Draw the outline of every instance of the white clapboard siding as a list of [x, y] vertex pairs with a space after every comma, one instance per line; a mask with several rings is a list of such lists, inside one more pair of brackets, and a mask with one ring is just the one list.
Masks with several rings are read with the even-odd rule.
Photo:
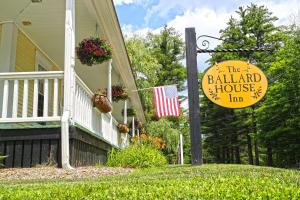
[[[0, 73], [0, 81], [4, 81], [3, 90], [3, 97], [1, 102], [3, 107], [0, 119], [0, 123], [27, 122], [59, 121], [60, 121], [60, 114], [58, 113], [59, 103], [59, 81], [63, 79], [63, 71], [48, 71], [46, 72], [22, 72]], [[39, 90], [39, 83], [42, 83], [43, 89], [43, 94], [38, 94], [42, 91]], [[39, 103], [39, 95], [43, 95], [43, 104]], [[38, 111], [39, 109], [43, 110], [43, 116], [38, 116]], [[9, 91], [10, 87], [9, 86], [10, 80], [13, 85], [13, 91]], [[43, 108], [39, 108], [39, 104], [44, 106]], [[9, 102], [12, 102], [11, 106]], [[9, 112], [12, 115], [8, 115]], [[17, 114], [20, 112], [20, 115]]]

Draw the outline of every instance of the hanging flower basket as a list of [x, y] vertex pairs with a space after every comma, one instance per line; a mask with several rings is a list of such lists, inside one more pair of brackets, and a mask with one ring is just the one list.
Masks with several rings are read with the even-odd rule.
[[83, 40], [79, 43], [79, 45], [76, 49], [77, 56], [79, 60], [80, 60], [82, 64], [90, 66], [103, 63], [103, 62], [112, 58], [112, 49], [109, 43], [104, 40], [102, 40], [99, 38], [95, 38], [91, 37]]
[[[127, 111], [127, 116], [130, 117], [137, 115], [136, 114], [136, 110], [132, 108], [128, 108]], [[122, 115], [124, 115], [124, 109], [122, 109]]]
[[[116, 86], [112, 86], [112, 99], [114, 102], [118, 102], [120, 100], [124, 100], [128, 99], [128, 94], [124, 87], [120, 85], [114, 85]], [[105, 94], [107, 94], [107, 90], [106, 88]]]
[[120, 133], [128, 133], [129, 131], [129, 129], [127, 125], [125, 124], [119, 123], [117, 127]]
[[137, 128], [139, 129], [143, 128], [143, 126], [142, 122], [138, 121], [137, 122]]
[[111, 102], [110, 102], [105, 94], [100, 90], [98, 90], [95, 94], [93, 98], [93, 103], [94, 107], [96, 107], [103, 113], [107, 113], [112, 111], [112, 106]]

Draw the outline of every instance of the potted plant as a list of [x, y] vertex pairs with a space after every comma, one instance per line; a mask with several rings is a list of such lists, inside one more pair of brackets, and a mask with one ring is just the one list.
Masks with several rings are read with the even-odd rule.
[[135, 126], [139, 129], [142, 129], [143, 127], [143, 125], [141, 121], [137, 121], [137, 126]]
[[109, 43], [106, 41], [99, 38], [95, 38], [91, 37], [83, 40], [79, 43], [79, 45], [76, 49], [77, 56], [82, 64], [90, 66], [103, 63], [103, 62], [112, 58], [112, 49]]
[[93, 103], [94, 107], [97, 107], [101, 112], [106, 113], [111, 112], [112, 110], [112, 105], [110, 101], [108, 99], [105, 93], [106, 92], [100, 91], [102, 90], [97, 90], [97, 92], [95, 92], [93, 99]]
[[120, 100], [124, 100], [128, 99], [128, 94], [124, 87], [120, 85], [114, 85], [116, 86], [112, 86], [112, 99], [113, 101], [118, 102]]
[[[130, 117], [137, 115], [136, 114], [136, 110], [132, 108], [128, 108], [127, 111], [127, 116]], [[124, 115], [124, 109], [122, 109], [122, 115]]]
[[[134, 121], [135, 128], [140, 129], [142, 129], [144, 127], [142, 123], [143, 122], [141, 122], [137, 120]], [[132, 120], [130, 123], [130, 127], [132, 127]]]
[[129, 132], [129, 128], [128, 128], [127, 124], [119, 123], [117, 126], [118, 129], [120, 133], [128, 133]]

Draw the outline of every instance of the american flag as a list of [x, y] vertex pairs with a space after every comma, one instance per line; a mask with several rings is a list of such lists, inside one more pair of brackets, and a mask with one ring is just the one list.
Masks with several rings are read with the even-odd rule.
[[167, 85], [169, 86], [154, 87], [153, 91], [154, 95], [154, 102], [156, 111], [156, 115], [158, 118], [166, 116], [176, 116], [178, 117], [180, 113], [180, 106], [178, 98], [177, 89], [175, 85]]

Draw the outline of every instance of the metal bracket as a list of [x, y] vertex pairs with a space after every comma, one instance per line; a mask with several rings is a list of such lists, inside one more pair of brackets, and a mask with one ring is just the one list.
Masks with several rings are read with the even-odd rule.
[[204, 39], [201, 43], [200, 41], [201, 46], [199, 48], [198, 43], [199, 43], [198, 40], [204, 37], [222, 41], [231, 43], [231, 42], [224, 40], [220, 38], [208, 35], [201, 35], [197, 37], [197, 41], [196, 45], [197, 49], [197, 53], [217, 53], [224, 52], [222, 53], [231, 52], [260, 52], [275, 51], [269, 48], [256, 48], [258, 47], [250, 48], [245, 48], [227, 49], [209, 49], [210, 42], [206, 39]]

